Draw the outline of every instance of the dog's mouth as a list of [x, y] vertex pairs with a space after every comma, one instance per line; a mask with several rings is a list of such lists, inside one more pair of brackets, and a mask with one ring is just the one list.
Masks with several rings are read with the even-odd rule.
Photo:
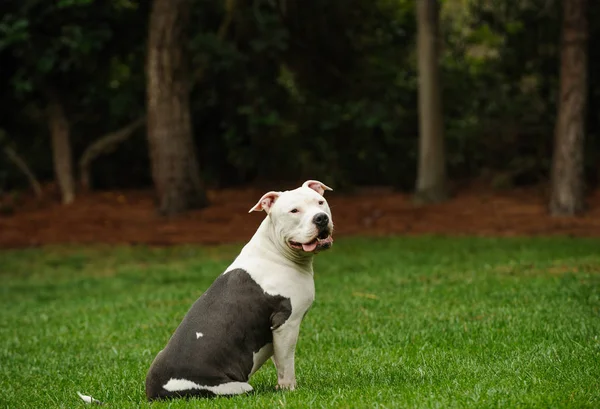
[[317, 237], [306, 243], [301, 243], [289, 240], [290, 247], [299, 250], [309, 253], [317, 252], [321, 250], [329, 249], [332, 245], [333, 241], [333, 237], [329, 231], [321, 231]]

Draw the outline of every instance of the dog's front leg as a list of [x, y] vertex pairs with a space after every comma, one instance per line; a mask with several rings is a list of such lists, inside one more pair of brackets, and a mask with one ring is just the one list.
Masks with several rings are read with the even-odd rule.
[[298, 338], [300, 325], [300, 321], [296, 322], [292, 322], [288, 321], [273, 331], [273, 339], [274, 353], [273, 360], [277, 371], [278, 379], [277, 389], [283, 389], [294, 390], [296, 387], [295, 368], [294, 359], [296, 345]]

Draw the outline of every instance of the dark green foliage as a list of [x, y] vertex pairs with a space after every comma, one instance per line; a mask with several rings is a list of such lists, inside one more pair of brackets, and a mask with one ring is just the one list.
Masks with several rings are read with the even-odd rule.
[[[206, 79], [196, 92], [197, 125], [200, 135], [200, 153], [210, 176], [217, 175], [217, 182], [241, 182], [254, 179], [273, 180], [320, 177], [338, 185], [374, 182], [395, 184], [407, 181], [401, 175], [413, 173], [416, 138], [416, 84], [411, 60], [414, 38], [414, 15], [411, 6], [398, 11], [396, 4], [373, 7], [373, 3], [361, 0], [331, 2], [308, 1], [287, 1], [285, 12], [266, 3], [240, 5], [233, 35], [225, 46], [214, 46], [215, 42], [205, 41], [210, 54]], [[213, 174], [209, 167], [220, 160], [226, 161]], [[222, 177], [232, 175], [232, 180]]]
[[[239, 0], [225, 38], [218, 36], [225, 14], [224, 0], [197, 1], [194, 7], [189, 48], [190, 65], [196, 74], [192, 97], [195, 138], [203, 175], [210, 185], [221, 186], [260, 180], [272, 182], [320, 177], [339, 188], [363, 184], [388, 184], [405, 189], [414, 188], [418, 129], [416, 89], [414, 1], [402, 0], [311, 0], [261, 1]], [[460, 1], [445, 0], [442, 13], [444, 42], [442, 68], [449, 179], [482, 177], [497, 186], [536, 183], [547, 179], [552, 145], [558, 83], [558, 58], [561, 15], [560, 1], [493, 2], [471, 1], [467, 10]], [[47, 132], [42, 114], [44, 86], [49, 83], [60, 90], [73, 126], [73, 149], [76, 159], [90, 141], [137, 118], [144, 110], [144, 64], [149, 2], [133, 0], [74, 0], [55, 2], [35, 0], [2, 1], [0, 23], [0, 100], [7, 109], [0, 112], [0, 122], [42, 179], [52, 178]], [[142, 131], [111, 155], [100, 158], [94, 168], [94, 185], [101, 188], [143, 186], [150, 184], [147, 148]], [[597, 183], [600, 154], [598, 102], [600, 95], [600, 49], [590, 46], [590, 97], [586, 153], [588, 182]], [[600, 38], [600, 3], [590, 2], [590, 45]], [[21, 177], [0, 161], [0, 187], [23, 186]]]
[[[471, 10], [474, 17], [473, 32], [465, 39], [450, 35], [448, 50], [452, 57], [443, 62], [446, 69], [446, 112], [448, 123], [451, 172], [454, 176], [480, 174], [497, 176], [494, 180], [503, 184], [529, 184], [547, 180], [549, 171], [557, 109], [558, 76], [561, 22], [560, 2], [531, 0], [524, 2], [482, 2]], [[586, 157], [588, 180], [597, 184], [597, 164], [600, 159], [600, 145], [596, 136], [598, 130], [596, 94], [600, 91], [600, 83], [595, 73], [600, 67], [600, 57], [597, 50], [590, 46], [590, 65], [589, 112]], [[590, 2], [590, 41], [600, 38], [600, 5]], [[464, 57], [480, 45], [495, 49], [495, 58]]]
[[[50, 144], [44, 110], [47, 103], [47, 92], [52, 91], [58, 95], [73, 129], [72, 143], [76, 158], [91, 141], [104, 133], [111, 131], [143, 113], [144, 80], [143, 69], [146, 29], [146, 3], [132, 0], [114, 0], [103, 2], [88, 0], [65, 0], [54, 2], [35, 0], [9, 0], [2, 2], [0, 22], [0, 74], [3, 80], [0, 84], [3, 104], [10, 109], [0, 111], [0, 122], [41, 177], [48, 180], [52, 176]], [[147, 156], [141, 146], [136, 149], [134, 158]], [[117, 171], [123, 172], [122, 162]]]

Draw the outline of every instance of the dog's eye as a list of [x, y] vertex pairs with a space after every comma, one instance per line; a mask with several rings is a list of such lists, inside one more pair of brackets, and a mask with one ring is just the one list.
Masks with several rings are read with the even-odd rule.
[[293, 213], [297, 213], [300, 211], [296, 208], [293, 209], [289, 212]]
[[323, 205], [324, 203], [324, 201], [322, 200], [318, 202], [319, 205]]

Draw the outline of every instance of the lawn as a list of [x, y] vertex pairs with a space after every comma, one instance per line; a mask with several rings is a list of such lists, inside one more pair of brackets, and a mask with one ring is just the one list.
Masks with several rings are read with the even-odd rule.
[[[256, 392], [247, 396], [151, 404], [152, 408], [278, 408], [334, 407], [339, 408], [600, 407], [600, 240], [559, 238], [547, 239], [418, 238], [339, 239], [332, 250], [317, 256], [315, 270], [317, 298], [302, 327], [297, 354], [297, 392], [275, 392], [276, 374], [270, 362], [250, 380]], [[205, 290], [236, 254], [240, 246], [178, 247], [159, 249], [143, 247], [54, 247], [0, 252], [1, 308], [0, 337], [0, 408], [68, 408], [87, 407], [76, 395], [77, 390], [108, 403], [112, 409], [148, 407], [144, 394], [144, 377], [153, 357], [161, 349], [193, 301]]]

